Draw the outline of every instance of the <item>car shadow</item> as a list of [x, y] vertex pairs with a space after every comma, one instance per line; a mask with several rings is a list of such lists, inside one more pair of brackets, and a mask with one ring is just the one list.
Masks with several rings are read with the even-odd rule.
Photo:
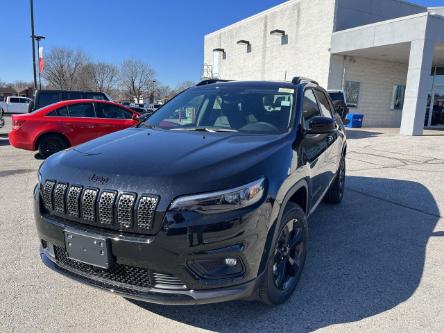
[[0, 146], [5, 146], [10, 145], [9, 138], [8, 139], [8, 134], [6, 134], [2, 133], [1, 135], [0, 133]]
[[[161, 316], [197, 327], [221, 332], [242, 331], [278, 331], [306, 332], [336, 324], [353, 322], [376, 315], [393, 308], [410, 298], [418, 287], [424, 268], [426, 244], [429, 238], [443, 234], [433, 232], [439, 218], [435, 213], [440, 211], [433, 197], [426, 187], [416, 182], [364, 177], [352, 177], [347, 177], [348, 187], [343, 202], [339, 205], [321, 205], [311, 217], [309, 226], [310, 240], [306, 266], [296, 291], [288, 302], [279, 306], [268, 306], [255, 302], [246, 302], [242, 301], [216, 304], [193, 306], [167, 306], [131, 301], [138, 306]], [[374, 188], [383, 186], [387, 191], [396, 191], [400, 193], [414, 193], [417, 201], [428, 201], [427, 212], [396, 201], [397, 197], [389, 201], [377, 194]], [[358, 183], [367, 190], [363, 192], [353, 189], [353, 185]]]
[[362, 139], [374, 137], [377, 137], [384, 134], [384, 133], [381, 132], [369, 131], [358, 129], [353, 129], [353, 130], [346, 128], [346, 133], [347, 139]]

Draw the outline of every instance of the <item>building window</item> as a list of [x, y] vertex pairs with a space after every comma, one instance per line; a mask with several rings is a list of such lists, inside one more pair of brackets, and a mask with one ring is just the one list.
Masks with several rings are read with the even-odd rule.
[[352, 81], [345, 81], [345, 85], [344, 89], [346, 97], [347, 105], [349, 107], [357, 107], [358, 105], [360, 90], [360, 82]]
[[404, 85], [395, 85], [393, 88], [392, 100], [391, 107], [392, 110], [402, 110], [403, 108], [405, 93], [406, 86]]

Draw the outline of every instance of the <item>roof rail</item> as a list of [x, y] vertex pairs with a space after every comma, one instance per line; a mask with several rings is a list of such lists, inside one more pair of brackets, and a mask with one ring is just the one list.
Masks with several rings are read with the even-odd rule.
[[204, 80], [196, 84], [196, 86], [201, 86], [215, 83], [220, 82], [228, 82], [231, 80], [214, 79], [208, 79]]
[[312, 83], [316, 85], [319, 85], [318, 82], [309, 78], [304, 77], [300, 76], [302, 77], [295, 77], [292, 79], [292, 83], [295, 84], [300, 84], [302, 82], [308, 82]]

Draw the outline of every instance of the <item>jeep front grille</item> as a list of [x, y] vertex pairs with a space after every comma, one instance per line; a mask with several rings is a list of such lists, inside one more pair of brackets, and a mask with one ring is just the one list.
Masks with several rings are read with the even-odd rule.
[[118, 222], [122, 227], [127, 229], [131, 227], [132, 226], [133, 218], [133, 208], [135, 199], [135, 195], [133, 194], [121, 194], [119, 198], [117, 208]]
[[93, 222], [95, 221], [96, 211], [96, 200], [99, 190], [97, 189], [85, 189], [83, 193], [82, 200], [81, 199], [82, 215], [83, 219], [88, 221]]
[[102, 190], [95, 188], [84, 188], [78, 185], [70, 185], [66, 183], [58, 183], [54, 181], [46, 181], [41, 188], [41, 196], [43, 204], [48, 213], [60, 217], [77, 222], [94, 225], [117, 230], [125, 230], [123, 231], [142, 233], [151, 231], [153, 228], [159, 197], [147, 194], [138, 195], [135, 193], [120, 193], [116, 191], [106, 189]]
[[54, 207], [54, 210], [61, 214], [65, 214], [65, 200], [66, 196], [67, 184], [59, 183], [55, 186], [53, 203]]
[[53, 209], [53, 189], [54, 191], [55, 182], [51, 181], [46, 181], [43, 187], [43, 195], [44, 205], [46, 209], [51, 210]]
[[80, 198], [82, 191], [82, 187], [78, 186], [70, 186], [68, 190], [67, 199], [67, 214], [72, 217], [79, 217], [80, 211]]
[[158, 198], [154, 196], [143, 195], [140, 199], [137, 209], [137, 223], [139, 228], [149, 230], [152, 228], [152, 224], [154, 217], [155, 209], [157, 205]]
[[99, 201], [99, 222], [102, 224], [111, 224], [113, 223], [114, 211], [114, 205], [116, 194], [116, 192], [108, 191], [103, 191], [101, 194]]

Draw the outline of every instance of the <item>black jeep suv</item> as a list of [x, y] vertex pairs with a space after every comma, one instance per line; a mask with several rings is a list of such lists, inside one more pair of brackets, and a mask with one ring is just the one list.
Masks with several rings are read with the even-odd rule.
[[340, 203], [344, 189], [346, 144], [343, 126], [326, 91], [315, 82], [304, 78], [294, 78], [292, 82], [227, 82], [207, 80], [181, 93], [136, 127], [117, 132], [55, 154], [44, 162], [39, 171], [39, 183], [35, 189], [35, 217], [41, 245], [41, 259], [52, 269], [76, 280], [130, 298], [165, 304], [189, 304], [217, 302], [238, 299], [259, 299], [265, 303], [278, 304], [289, 298], [298, 283], [305, 262], [307, 247], [307, 219], [323, 199], [330, 203]]

